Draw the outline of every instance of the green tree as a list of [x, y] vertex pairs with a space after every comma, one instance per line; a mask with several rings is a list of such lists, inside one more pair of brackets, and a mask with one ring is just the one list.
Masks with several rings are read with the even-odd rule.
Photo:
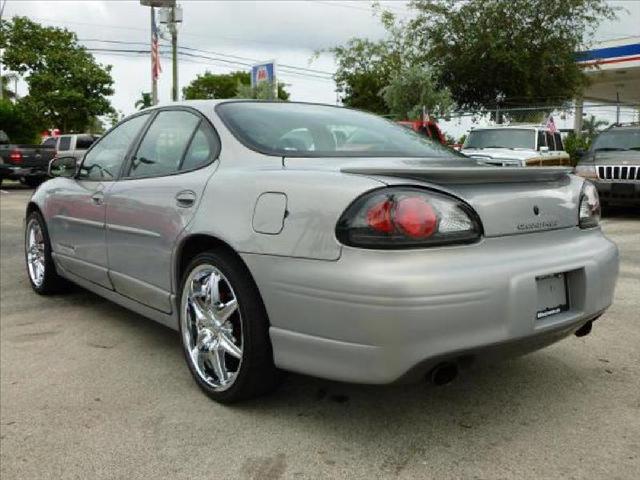
[[39, 132], [43, 127], [26, 107], [22, 99], [14, 103], [6, 99], [0, 100], [0, 129], [6, 133], [12, 143], [36, 143]]
[[[235, 98], [268, 100], [273, 99], [273, 83], [263, 82], [252, 88], [251, 85], [245, 84], [238, 84]], [[285, 89], [283, 83], [278, 83], [278, 99], [285, 101], [289, 99], [289, 94]]]
[[584, 120], [582, 130], [583, 135], [590, 141], [592, 141], [602, 129], [602, 127], [607, 126], [609, 122], [605, 120], [600, 119], [596, 119], [595, 115], [590, 115], [590, 117]]
[[388, 85], [381, 89], [382, 96], [391, 114], [395, 115], [399, 119], [409, 119], [413, 120], [421, 118], [423, 108], [431, 114], [442, 116], [449, 110], [453, 103], [448, 90], [437, 87], [432, 72], [428, 67], [416, 65], [403, 70], [398, 71], [390, 76]]
[[29, 89], [28, 95], [22, 99], [26, 108], [39, 118], [41, 122], [48, 126], [61, 128], [63, 132], [72, 131], [83, 131], [96, 117], [108, 114], [112, 109], [107, 97], [113, 94], [113, 80], [110, 73], [111, 67], [98, 64], [95, 60], [78, 42], [75, 34], [65, 29], [53, 27], [45, 27], [24, 17], [15, 17], [9, 21], [4, 21], [0, 27], [0, 47], [5, 48], [4, 62], [8, 68], [24, 76]]
[[[203, 74], [198, 76], [187, 86], [183, 88], [183, 92], [184, 98], [188, 100], [195, 99], [214, 99], [237, 98], [240, 94], [240, 98], [262, 98], [267, 92], [263, 92], [264, 88], [260, 89], [251, 89], [250, 84], [251, 81], [249, 72], [241, 71], [237, 71], [226, 74], [214, 74], [207, 71]], [[289, 94], [286, 90], [284, 84], [278, 82], [278, 98], [282, 100], [289, 100]]]
[[337, 90], [343, 104], [351, 107], [365, 110], [380, 114], [390, 114], [391, 112], [383, 97], [383, 89], [388, 86], [393, 75], [403, 68], [403, 58], [401, 52], [395, 48], [397, 44], [392, 41], [381, 41], [375, 42], [365, 39], [355, 38], [350, 40], [344, 45], [334, 47], [328, 50], [334, 55], [337, 65], [335, 79]]
[[508, 108], [534, 104], [551, 107], [573, 98], [582, 91], [587, 81], [580, 66], [575, 62], [575, 53], [583, 48], [602, 20], [615, 18], [615, 10], [604, 0], [472, 0], [461, 2], [454, 0], [413, 0], [410, 5], [416, 15], [407, 21], [396, 23], [391, 31], [404, 37], [404, 43], [412, 43], [412, 52], [423, 52], [425, 62], [433, 66], [440, 84], [448, 86], [458, 107], [475, 110], [494, 109], [498, 95], [504, 98], [503, 107]]
[[141, 98], [136, 101], [134, 105], [138, 110], [141, 110], [152, 106], [152, 100], [151, 93], [147, 92], [141, 92]]

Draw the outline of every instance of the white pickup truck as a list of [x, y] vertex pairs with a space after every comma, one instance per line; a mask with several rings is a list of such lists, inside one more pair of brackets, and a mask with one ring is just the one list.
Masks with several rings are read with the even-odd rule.
[[552, 132], [543, 126], [537, 125], [514, 125], [477, 128], [470, 131], [462, 147], [461, 152], [485, 164], [501, 166], [546, 166], [571, 165], [569, 154], [564, 151], [562, 140], [559, 132]]
[[87, 150], [95, 141], [99, 136], [97, 135], [84, 133], [86, 134], [66, 134], [57, 136], [49, 137], [43, 140], [42, 144], [55, 147], [57, 153], [56, 157], [66, 157], [68, 156], [75, 157], [78, 162], [83, 158], [84, 154]]

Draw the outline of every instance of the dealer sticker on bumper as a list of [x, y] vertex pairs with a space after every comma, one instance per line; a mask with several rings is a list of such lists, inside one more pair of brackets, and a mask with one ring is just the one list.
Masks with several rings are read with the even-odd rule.
[[537, 304], [537, 319], [542, 319], [562, 312], [568, 310], [568, 304], [566, 278], [564, 273], [560, 273], [536, 278], [538, 303]]

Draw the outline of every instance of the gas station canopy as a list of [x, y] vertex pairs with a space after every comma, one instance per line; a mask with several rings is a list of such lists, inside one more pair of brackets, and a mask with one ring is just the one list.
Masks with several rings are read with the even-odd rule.
[[591, 82], [584, 93], [584, 99], [606, 103], [628, 105], [640, 105], [640, 36], [631, 36], [598, 43], [593, 49], [578, 53], [578, 61], [584, 66], [585, 71]]

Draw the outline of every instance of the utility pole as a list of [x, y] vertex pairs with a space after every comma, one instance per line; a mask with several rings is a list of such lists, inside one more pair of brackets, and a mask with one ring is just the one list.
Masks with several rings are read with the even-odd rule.
[[[4, 52], [0, 51], [0, 100], [4, 99], [3, 98], [3, 80], [2, 76], [3, 64], [2, 66], [3, 53]], [[7, 0], [0, 0], [0, 27], [2, 24], [2, 17], [3, 13]]]
[[172, 55], [172, 75], [173, 79], [172, 90], [172, 98], [173, 102], [178, 101], [178, 69], [177, 46], [177, 28], [176, 7], [175, 5], [171, 7], [171, 12], [170, 29], [171, 33]]

